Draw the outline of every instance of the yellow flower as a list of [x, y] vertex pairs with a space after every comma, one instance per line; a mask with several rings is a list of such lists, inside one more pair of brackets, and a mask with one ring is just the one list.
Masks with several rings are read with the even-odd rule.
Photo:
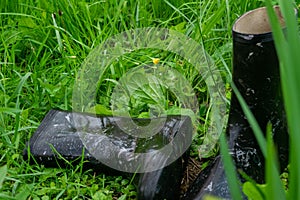
[[159, 63], [160, 59], [158, 58], [153, 58], [152, 60], [155, 65]]

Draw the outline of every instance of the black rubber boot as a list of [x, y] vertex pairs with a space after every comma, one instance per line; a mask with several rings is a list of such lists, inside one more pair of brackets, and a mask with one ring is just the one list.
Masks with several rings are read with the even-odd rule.
[[[272, 129], [278, 153], [281, 169], [287, 166], [288, 162], [288, 146], [289, 142], [286, 124], [284, 109], [281, 91], [279, 64], [268, 19], [266, 8], [259, 8], [243, 14], [235, 23], [232, 30], [233, 42], [233, 80], [235, 85], [242, 95], [258, 122], [263, 132], [264, 132], [269, 121], [272, 125]], [[228, 144], [237, 169], [241, 170], [258, 183], [263, 183], [265, 176], [264, 158], [251, 128], [234, 93], [233, 92], [231, 100], [231, 105], [227, 130]], [[204, 195], [209, 194], [224, 198], [231, 199], [226, 176], [225, 175], [222, 161], [219, 155], [212, 165], [201, 173], [185, 195], [185, 199], [201, 199]], [[278, 7], [274, 7], [279, 17], [283, 27], [285, 26]], [[245, 181], [240, 177], [241, 182]]]
[[[160, 122], [163, 118], [164, 124], [156, 135], [146, 139], [135, 137], [130, 135], [119, 127], [117, 122], [123, 121], [125, 117], [105, 116], [97, 116], [93, 114], [72, 112], [57, 110], [51, 110], [47, 114], [29, 142], [23, 153], [24, 159], [29, 159], [34, 164], [40, 164], [49, 167], [62, 167], [70, 165], [74, 166], [85, 160], [83, 165], [85, 169], [91, 168], [95, 171], [112, 175], [124, 175], [130, 178], [133, 176], [138, 177], [137, 184], [137, 188], [138, 198], [143, 200], [170, 199], [179, 199], [181, 182], [187, 161], [188, 152], [182, 152], [185, 147], [188, 147], [191, 142], [193, 129], [191, 119], [187, 116], [171, 115], [159, 118], [145, 119], [140, 118], [132, 119], [137, 125], [147, 124], [152, 121]], [[149, 166], [150, 169], [157, 165], [162, 166], [157, 170], [136, 174], [130, 172], [129, 168], [133, 168], [130, 162], [123, 162], [132, 159], [132, 152], [137, 153], [148, 153], [141, 165]], [[163, 153], [151, 154], [159, 148], [161, 152], [172, 152], [172, 154], [164, 155]], [[119, 169], [106, 164], [112, 162], [114, 167], [119, 164]], [[160, 149], [168, 145], [169, 149], [166, 151]], [[172, 161], [167, 165], [168, 158]], [[166, 165], [159, 165], [161, 163]]]

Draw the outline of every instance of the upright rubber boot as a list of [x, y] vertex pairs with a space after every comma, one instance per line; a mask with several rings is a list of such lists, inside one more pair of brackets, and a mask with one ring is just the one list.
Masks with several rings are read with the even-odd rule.
[[[238, 19], [233, 26], [232, 34], [233, 38], [233, 81], [245, 100], [255, 117], [264, 133], [268, 122], [271, 123], [281, 168], [284, 169], [288, 163], [288, 136], [281, 90], [279, 66], [279, 62], [276, 52], [266, 9], [264, 7], [247, 12]], [[227, 130], [228, 144], [237, 169], [241, 170], [257, 182], [263, 184], [265, 175], [264, 158], [251, 128], [245, 115], [242, 110], [235, 94], [232, 92], [231, 105]], [[219, 155], [213, 164], [201, 173], [185, 195], [185, 199], [201, 199], [204, 195], [209, 194], [228, 199], [231, 199], [227, 181], [224, 171], [222, 160]], [[279, 7], [274, 7], [282, 25], [284, 29], [284, 22], [280, 12]], [[241, 183], [245, 181], [239, 176]]]

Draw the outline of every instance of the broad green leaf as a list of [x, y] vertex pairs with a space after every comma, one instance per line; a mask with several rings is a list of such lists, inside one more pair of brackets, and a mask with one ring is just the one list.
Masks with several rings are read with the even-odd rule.
[[126, 194], [124, 195], [122, 195], [122, 196], [117, 199], [119, 200], [126, 200], [127, 196]]
[[171, 29], [173, 29], [179, 32], [184, 33], [185, 31], [186, 22], [182, 22], [176, 25], [171, 27]]
[[35, 28], [37, 26], [33, 19], [28, 17], [23, 17], [17, 22], [19, 22], [19, 26], [22, 27]]
[[149, 112], [141, 112], [138, 116], [138, 118], [150, 118]]
[[17, 199], [6, 194], [2, 193], [0, 193], [0, 199], [3, 200], [17, 200]]
[[93, 113], [101, 115], [112, 115], [112, 111], [107, 108], [104, 106], [100, 104], [99, 104], [95, 105], [95, 106], [88, 109], [87, 108], [87, 112]]
[[[253, 183], [249, 182], [247, 182], [243, 184], [243, 193], [247, 196], [249, 200], [264, 200], [263, 194], [260, 192], [265, 192], [265, 185], [256, 185], [256, 187]], [[259, 191], [259, 189], [261, 189], [261, 191]], [[259, 186], [260, 188], [258, 188]]]
[[14, 197], [18, 200], [27, 200], [31, 192], [31, 189], [32, 191], [34, 185], [32, 184], [28, 185], [24, 184], [21, 188], [21, 191]]

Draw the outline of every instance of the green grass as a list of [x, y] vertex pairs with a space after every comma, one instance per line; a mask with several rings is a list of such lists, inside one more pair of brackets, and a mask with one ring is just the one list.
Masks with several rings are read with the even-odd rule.
[[[72, 110], [72, 87], [81, 65], [91, 50], [111, 36], [130, 29], [152, 26], [177, 30], [199, 42], [212, 57], [221, 73], [225, 83], [229, 85], [231, 77], [231, 27], [236, 18], [246, 11], [262, 6], [263, 2], [259, 0], [243, 0], [229, 1], [209, 0], [179, 1], [141, 0], [137, 1], [129, 0], [98, 0], [88, 0], [84, 1], [70, 0], [58, 0], [54, 1], [40, 0], [1, 0], [0, 7], [0, 199], [136, 199], [135, 186], [130, 177], [121, 177], [81, 170], [82, 164], [76, 165], [70, 165], [66, 168], [46, 168], [37, 164], [31, 165], [21, 157], [25, 144], [37, 128], [47, 112], [53, 108]], [[109, 80], [114, 80], [120, 77], [137, 63], [152, 63], [151, 58], [160, 58], [162, 63], [166, 63], [187, 77], [199, 99], [200, 108], [198, 133], [194, 138], [192, 146], [192, 156], [197, 156], [197, 149], [203, 140], [205, 129], [209, 121], [209, 109], [210, 105], [209, 96], [204, 82], [195, 72], [194, 68], [181, 58], [171, 53], [154, 49], [148, 49], [135, 52], [122, 58], [106, 71], [104, 79]], [[106, 106], [109, 110], [109, 99], [114, 86], [113, 81], [104, 81], [100, 86], [97, 103]], [[147, 105], [141, 105], [142, 110], [133, 110], [131, 114], [137, 116], [147, 109]], [[229, 87], [227, 97], [230, 98]]]

